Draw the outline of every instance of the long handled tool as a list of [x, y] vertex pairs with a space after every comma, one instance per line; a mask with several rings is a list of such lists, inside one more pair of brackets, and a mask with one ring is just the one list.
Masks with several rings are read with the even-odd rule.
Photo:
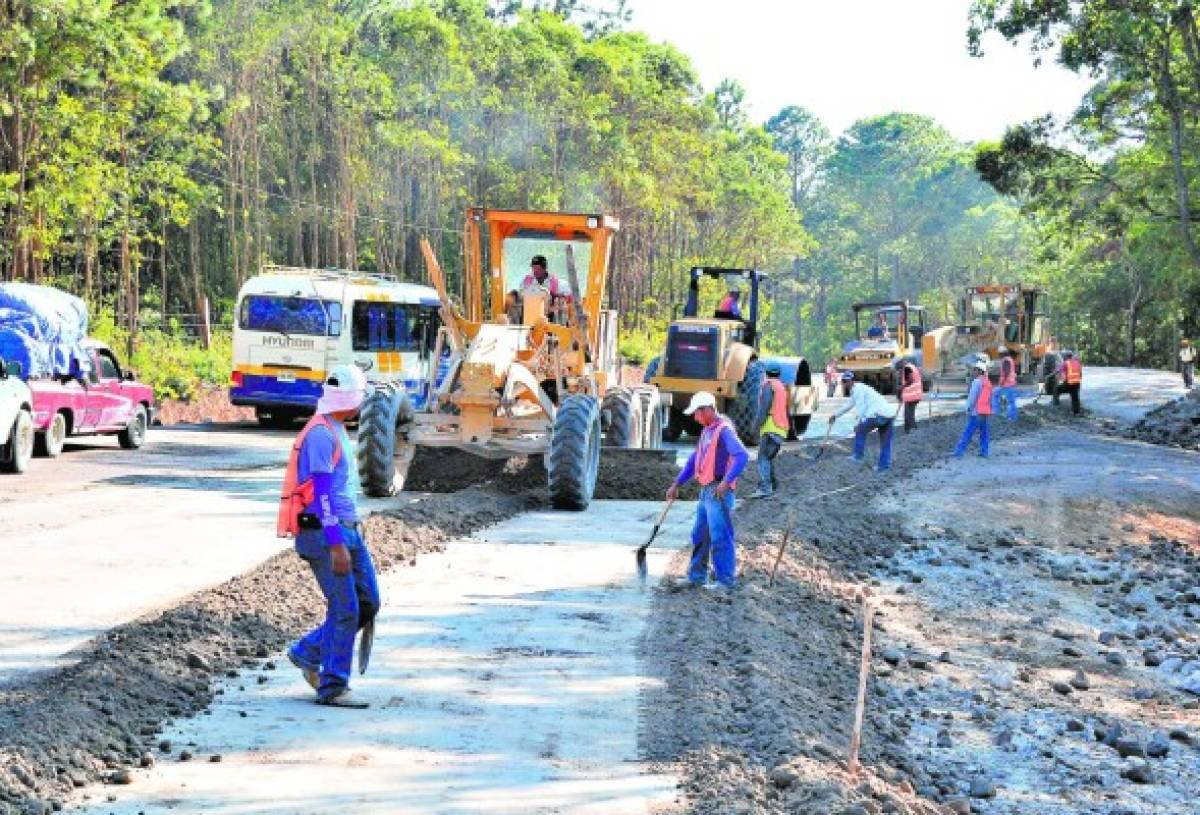
[[639, 547], [636, 552], [636, 558], [637, 570], [639, 577], [644, 579], [648, 575], [647, 556], [647, 550], [657, 535], [675, 499], [669, 499], [666, 503], [656, 521], [646, 542]]
[[829, 443], [834, 424], [832, 420], [828, 422], [827, 430], [820, 447], [812, 460], [815, 461], [821, 458]]
[[[796, 517], [794, 512], [787, 520], [780, 546], [771, 570], [769, 580], [769, 585], [773, 585], [776, 573], [786, 549]], [[856, 488], [857, 484], [840, 488], [801, 499], [801, 506], [807, 502], [826, 497]]]

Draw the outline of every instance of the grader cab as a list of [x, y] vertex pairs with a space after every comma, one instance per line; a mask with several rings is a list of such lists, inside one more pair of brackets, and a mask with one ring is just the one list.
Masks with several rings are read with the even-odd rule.
[[[429, 399], [419, 411], [394, 411], [385, 393], [377, 408], [396, 418], [391, 438], [378, 443], [395, 461], [395, 472], [379, 472], [363, 481], [367, 494], [389, 494], [402, 485], [416, 448], [454, 448], [489, 458], [544, 455], [551, 501], [556, 508], [584, 510], [593, 496], [602, 447], [659, 448], [665, 403], [655, 387], [622, 388], [618, 380], [616, 312], [601, 308], [617, 220], [601, 215], [469, 209], [464, 234], [464, 283], [461, 309], [451, 300], [442, 270], [427, 240], [421, 243], [430, 278], [441, 302], [443, 324], [434, 343]], [[387, 428], [392, 422], [369, 422], [374, 406], [369, 398], [360, 425]], [[540, 280], [530, 272], [533, 259], [544, 261], [548, 275]]]

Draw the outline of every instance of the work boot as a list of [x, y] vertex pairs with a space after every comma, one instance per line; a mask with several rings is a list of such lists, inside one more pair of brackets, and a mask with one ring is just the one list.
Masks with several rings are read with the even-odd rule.
[[323, 696], [319, 696], [315, 702], [319, 705], [352, 709], [364, 709], [369, 708], [370, 703], [364, 700], [359, 699], [351, 694], [349, 687], [331, 691]]
[[760, 487], [748, 497], [752, 499], [768, 498], [773, 496], [774, 492], [773, 490], [767, 490], [761, 487]]
[[301, 663], [297, 657], [288, 649], [287, 656], [289, 660], [296, 668], [300, 670], [305, 681], [314, 691], [319, 689], [319, 675], [317, 671], [308, 667]]
[[666, 584], [667, 589], [674, 592], [683, 591], [694, 589], [701, 587], [705, 583], [698, 581], [694, 581], [686, 577], [675, 579]]

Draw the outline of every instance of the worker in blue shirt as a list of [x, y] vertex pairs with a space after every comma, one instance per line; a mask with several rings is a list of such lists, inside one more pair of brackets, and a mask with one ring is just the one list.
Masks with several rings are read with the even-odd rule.
[[708, 586], [715, 589], [732, 589], [736, 583], [736, 550], [733, 520], [736, 481], [749, 460], [748, 452], [742, 444], [731, 422], [717, 411], [715, 396], [702, 390], [694, 395], [684, 413], [695, 417], [703, 428], [697, 445], [679, 475], [666, 493], [668, 501], [677, 498], [680, 486], [695, 478], [701, 487], [695, 523], [691, 535], [693, 550], [687, 577], [687, 586], [705, 586], [711, 563], [717, 582]]
[[325, 381], [315, 414], [296, 439], [286, 474], [279, 523], [280, 535], [294, 534], [296, 551], [312, 570], [327, 604], [325, 621], [290, 647], [288, 657], [316, 691], [318, 704], [363, 709], [369, 704], [349, 695], [349, 681], [356, 633], [363, 630], [359, 653], [359, 672], [365, 670], [374, 631], [374, 619], [381, 602], [372, 559], [364, 541], [355, 499], [358, 484], [354, 469], [354, 457], [344, 423], [355, 416], [364, 399], [367, 383], [361, 371], [353, 364], [334, 367]]

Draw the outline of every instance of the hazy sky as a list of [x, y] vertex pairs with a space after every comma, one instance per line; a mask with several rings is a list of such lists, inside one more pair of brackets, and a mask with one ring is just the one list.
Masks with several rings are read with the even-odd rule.
[[727, 76], [745, 85], [750, 114], [761, 122], [787, 104], [803, 105], [818, 115], [835, 135], [859, 118], [896, 111], [919, 113], [934, 117], [956, 137], [964, 140], [997, 139], [1007, 126], [1047, 113], [1071, 114], [1090, 82], [1050, 63], [1035, 69], [1028, 48], [1013, 46], [994, 35], [986, 41], [987, 55], [977, 60], [966, 53], [967, 0], [632, 0], [633, 26], [655, 39], [670, 41], [691, 57], [707, 90]]

